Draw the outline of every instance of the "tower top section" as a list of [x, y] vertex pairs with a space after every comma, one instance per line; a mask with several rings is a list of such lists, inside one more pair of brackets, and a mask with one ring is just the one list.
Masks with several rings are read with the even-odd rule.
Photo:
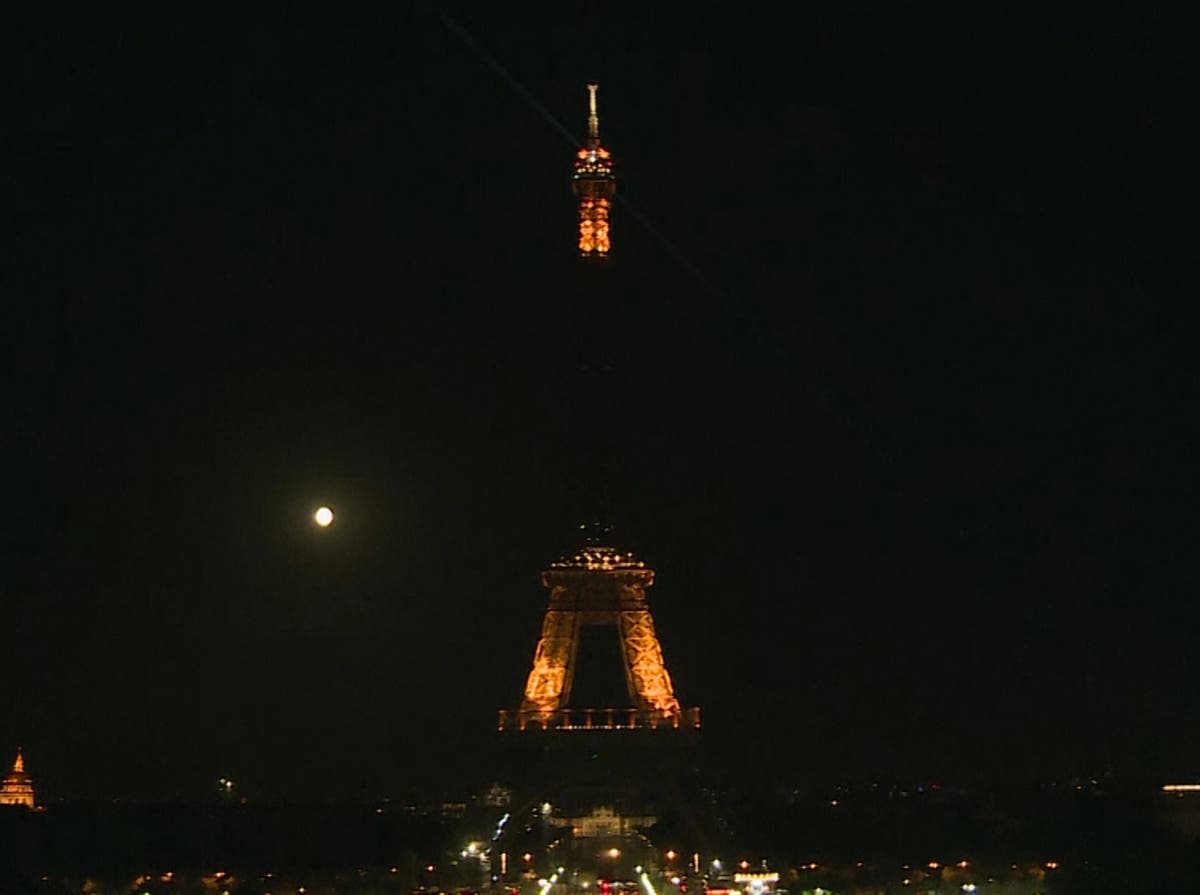
[[589, 138], [589, 147], [595, 149], [600, 146], [599, 133], [599, 122], [597, 108], [597, 98], [598, 84], [590, 82], [587, 86], [589, 93], [589, 116], [588, 120]]
[[18, 746], [16, 755], [13, 766], [13, 772], [17, 774], [24, 773], [24, 760], [22, 751], [22, 747]]
[[588, 543], [583, 545], [575, 553], [564, 555], [551, 563], [551, 569], [572, 569], [594, 571], [608, 571], [646, 569], [645, 562], [637, 558], [632, 551], [609, 545]]
[[577, 198], [579, 219], [578, 246], [581, 258], [605, 258], [611, 249], [609, 214], [616, 186], [611, 153], [601, 145], [599, 135], [599, 121], [597, 109], [598, 84], [590, 82], [587, 86], [589, 92], [588, 145], [577, 149], [571, 186]]
[[[597, 98], [598, 84], [590, 82], [587, 86], [589, 94], [588, 136], [587, 145], [576, 152], [575, 180], [614, 181], [613, 172], [613, 160], [610, 152], [601, 145], [599, 133], [599, 121], [597, 107]], [[606, 198], [611, 199], [611, 191], [605, 189]]]

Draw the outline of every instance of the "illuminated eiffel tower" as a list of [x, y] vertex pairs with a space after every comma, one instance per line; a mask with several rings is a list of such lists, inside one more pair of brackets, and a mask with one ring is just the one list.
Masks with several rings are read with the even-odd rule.
[[[540, 575], [550, 598], [519, 710], [500, 710], [498, 729], [511, 765], [515, 816], [522, 819], [493, 844], [498, 851], [520, 853], [543, 849], [567, 863], [598, 873], [632, 873], [633, 866], [653, 858], [654, 851], [644, 832], [666, 818], [668, 832], [699, 846], [714, 841], [694, 777], [700, 708], [681, 708], [663, 658], [646, 594], [655, 577], [655, 571], [629, 551], [615, 547], [601, 528], [580, 547], [550, 564]], [[618, 639], [629, 706], [577, 707], [570, 702], [577, 671], [583, 629], [590, 626], [609, 627]], [[625, 856], [620, 872], [611, 856], [606, 865], [597, 853]], [[542, 822], [533, 826], [523, 821], [535, 816]], [[547, 839], [537, 838], [544, 826]]]
[[[540, 576], [549, 593], [549, 603], [520, 709], [500, 711], [499, 730], [577, 730], [699, 727], [699, 709], [682, 710], [666, 668], [645, 591], [654, 584], [655, 572], [629, 551], [613, 546], [608, 529], [596, 526], [578, 549], [552, 563]], [[615, 188], [612, 154], [600, 144], [596, 83], [589, 84], [588, 144], [577, 151], [572, 180], [579, 211], [579, 251], [584, 258], [607, 257], [610, 250], [609, 211]], [[608, 626], [617, 630], [629, 706], [573, 709], [571, 699], [580, 647], [581, 630], [586, 626]], [[605, 491], [602, 471], [612, 458], [612, 445], [582, 417], [571, 428], [592, 433], [584, 442], [599, 448], [600, 461], [589, 461], [579, 479]], [[611, 366], [602, 359], [609, 349], [606, 338], [579, 351], [581, 357], [593, 359], [584, 365], [590, 376]], [[589, 266], [588, 283], [592, 289], [599, 289], [598, 270]], [[587, 390], [604, 396], [613, 390], [599, 383]], [[595, 326], [580, 326], [575, 332], [597, 336]], [[607, 501], [591, 501], [593, 509]]]
[[[541, 574], [543, 584], [549, 591], [549, 603], [519, 711], [500, 711], [499, 729], [577, 730], [700, 727], [699, 708], [681, 709], [665, 664], [645, 592], [654, 582], [655, 571], [629, 552], [592, 539], [573, 554], [560, 558]], [[620, 642], [625, 681], [630, 703], [627, 707], [573, 708], [570, 703], [582, 629], [589, 624], [614, 627]]]
[[[720, 823], [708, 806], [699, 774], [700, 709], [682, 707], [666, 665], [646, 593], [655, 582], [655, 569], [617, 542], [603, 525], [582, 526], [581, 543], [540, 572], [549, 599], [519, 707], [499, 710], [496, 754], [511, 803], [493, 838], [492, 850], [501, 855], [500, 877], [510, 881], [533, 867], [505, 866], [505, 855], [523, 855], [527, 861], [559, 860], [600, 874], [631, 878], [637, 864], [654, 859], [647, 829], [703, 849], [718, 839]], [[595, 322], [595, 308], [609, 306], [621, 264], [613, 265], [609, 214], [616, 187], [612, 154], [600, 144], [595, 84], [589, 84], [588, 139], [576, 154], [571, 184], [578, 206], [577, 246], [582, 259], [573, 291], [577, 318], [562, 338], [573, 340], [581, 391], [594, 398], [571, 404], [564, 431], [572, 433], [571, 450], [579, 466], [572, 479], [581, 518], [607, 518], [608, 482], [623, 445], [614, 439], [615, 427], [596, 424], [626, 412], [612, 400], [622, 389], [609, 378], [613, 369], [611, 331]], [[581, 705], [572, 699], [602, 684], [598, 671], [611, 679], [612, 666], [579, 668], [601, 658], [593, 648], [610, 631], [618, 640], [627, 704], [613, 685], [601, 699], [611, 704]]]

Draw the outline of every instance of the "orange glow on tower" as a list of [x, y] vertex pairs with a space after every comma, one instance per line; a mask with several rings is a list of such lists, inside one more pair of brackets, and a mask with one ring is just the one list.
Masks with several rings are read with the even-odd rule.
[[36, 806], [32, 778], [25, 772], [23, 755], [19, 746], [12, 771], [0, 785], [0, 805], [8, 805], [21, 806], [32, 809]]
[[[499, 730], [611, 730], [699, 728], [699, 708], [682, 709], [668, 674], [645, 592], [654, 582], [655, 572], [629, 551], [590, 539], [575, 553], [556, 560], [542, 574], [542, 583], [549, 591], [549, 602], [520, 710], [500, 712]], [[619, 639], [630, 706], [620, 709], [613, 707], [592, 708], [571, 706], [571, 692], [575, 675], [581, 631], [584, 626], [606, 626], [615, 629]]]
[[596, 98], [598, 84], [588, 84], [589, 96], [589, 134], [587, 147], [579, 149], [576, 155], [573, 179], [573, 190], [578, 200], [579, 224], [578, 248], [584, 258], [605, 258], [611, 249], [609, 215], [616, 186], [611, 153], [600, 145]]

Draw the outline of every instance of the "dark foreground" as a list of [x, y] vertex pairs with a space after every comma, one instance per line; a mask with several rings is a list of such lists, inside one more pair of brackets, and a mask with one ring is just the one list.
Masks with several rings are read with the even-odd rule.
[[[787, 892], [878, 893], [1046, 893], [1200, 891], [1200, 797], [1170, 797], [1150, 786], [1089, 784], [968, 791], [937, 786], [843, 788], [802, 794], [779, 787], [770, 792], [724, 792], [721, 812], [728, 840], [702, 856], [700, 875], [691, 873], [692, 854], [666, 822], [639, 832], [638, 856], [660, 893], [677, 895], [672, 876], [690, 889], [738, 887], [729, 877], [740, 865], [777, 871]], [[471, 797], [439, 803], [206, 804], [58, 803], [37, 812], [0, 810], [0, 892], [31, 893], [397, 893], [520, 889], [533, 895], [565, 854], [585, 855], [595, 850], [589, 840], [555, 851], [532, 818], [512, 817], [529, 832], [503, 846], [513, 850], [505, 879], [494, 882], [501, 861], [462, 855], [467, 842], [478, 841], [486, 851], [500, 808]], [[596, 867], [585, 859], [566, 871], [576, 893], [594, 891], [602, 876], [633, 878], [633, 867]]]

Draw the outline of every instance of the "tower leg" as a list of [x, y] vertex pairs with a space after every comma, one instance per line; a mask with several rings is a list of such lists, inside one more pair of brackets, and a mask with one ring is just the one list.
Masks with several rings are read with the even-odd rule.
[[665, 667], [661, 649], [650, 612], [644, 609], [622, 611], [619, 615], [619, 625], [626, 675], [631, 697], [635, 699], [639, 708], [665, 718], [675, 718], [680, 712], [679, 702], [674, 694], [670, 677]]
[[548, 610], [544, 618], [542, 632], [536, 650], [532, 669], [528, 677], [521, 709], [522, 721], [536, 716], [544, 726], [569, 701], [578, 646], [579, 613], [571, 611]]

